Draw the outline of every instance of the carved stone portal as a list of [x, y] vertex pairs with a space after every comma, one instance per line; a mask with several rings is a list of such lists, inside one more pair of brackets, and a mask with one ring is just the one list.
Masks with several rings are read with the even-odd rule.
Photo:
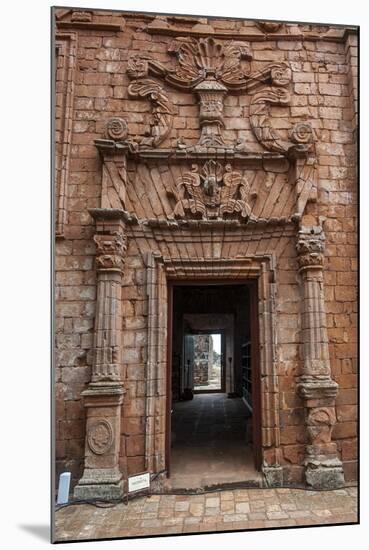
[[251, 208], [248, 202], [250, 187], [240, 172], [233, 171], [231, 165], [227, 164], [224, 169], [221, 164], [210, 159], [203, 166], [200, 173], [198, 165], [193, 165], [191, 172], [186, 173], [177, 181], [177, 189], [168, 191], [168, 195], [174, 197], [177, 202], [171, 217], [178, 218], [184, 218], [187, 212], [205, 219], [222, 218], [227, 215], [239, 215], [243, 218], [249, 218], [251, 214]]

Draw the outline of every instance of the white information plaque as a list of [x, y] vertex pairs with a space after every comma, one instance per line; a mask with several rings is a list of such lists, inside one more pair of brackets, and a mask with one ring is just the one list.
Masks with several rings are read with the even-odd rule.
[[129, 477], [128, 478], [128, 491], [129, 493], [145, 489], [148, 489], [150, 486], [150, 473], [145, 473], [137, 475]]

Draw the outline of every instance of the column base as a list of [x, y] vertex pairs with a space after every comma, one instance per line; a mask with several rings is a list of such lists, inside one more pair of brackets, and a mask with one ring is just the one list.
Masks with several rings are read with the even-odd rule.
[[264, 482], [266, 487], [283, 487], [283, 468], [280, 466], [262, 466], [262, 472], [264, 476]]
[[87, 469], [74, 490], [74, 498], [79, 500], [102, 499], [121, 499], [124, 493], [123, 488], [123, 481], [121, 473], [114, 469]]
[[345, 483], [343, 470], [341, 461], [337, 458], [332, 458], [334, 459], [320, 460], [310, 459], [304, 462], [306, 467], [305, 472], [306, 485], [314, 489], [336, 489], [344, 487]]

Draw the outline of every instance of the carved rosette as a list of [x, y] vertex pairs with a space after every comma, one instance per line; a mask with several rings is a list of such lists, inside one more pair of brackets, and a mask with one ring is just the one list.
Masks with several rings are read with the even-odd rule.
[[112, 445], [113, 441], [113, 429], [111, 424], [107, 419], [102, 419], [96, 422], [95, 422], [89, 426], [87, 436], [87, 440], [89, 447], [94, 454], [98, 455], [102, 455], [108, 452]]
[[128, 135], [128, 126], [126, 120], [122, 118], [118, 117], [113, 117], [107, 121], [106, 128], [106, 137], [115, 141], [121, 142], [126, 140]]
[[307, 228], [303, 227], [298, 234], [298, 241], [296, 247], [298, 255], [298, 262], [300, 271], [310, 268], [322, 269], [324, 260], [325, 236], [321, 227], [316, 226], [316, 227]]
[[97, 269], [100, 271], [115, 271], [122, 272], [124, 267], [126, 248], [127, 250], [127, 239], [125, 235], [115, 231], [113, 234], [97, 234], [93, 237], [96, 244], [97, 252], [96, 261]]
[[177, 182], [177, 189], [168, 191], [168, 195], [173, 197], [177, 200], [172, 217], [177, 218], [184, 218], [188, 212], [203, 219], [221, 219], [228, 215], [239, 215], [247, 220], [251, 215], [251, 209], [248, 201], [250, 186], [240, 172], [234, 171], [229, 163], [223, 168], [220, 163], [210, 160], [203, 165], [201, 173], [198, 166], [194, 165], [191, 171], [184, 174]]

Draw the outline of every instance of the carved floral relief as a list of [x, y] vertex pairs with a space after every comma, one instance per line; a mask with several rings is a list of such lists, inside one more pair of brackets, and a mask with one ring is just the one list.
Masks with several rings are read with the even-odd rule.
[[[168, 66], [152, 59], [146, 54], [133, 56], [128, 60], [127, 74], [133, 81], [129, 88], [129, 96], [148, 98], [153, 104], [153, 122], [148, 137], [141, 140], [141, 145], [156, 147], [169, 133], [173, 112], [168, 98], [162, 87], [154, 80], [147, 79], [148, 75], [152, 75], [165, 81], [176, 89], [190, 90], [197, 95], [199, 103], [199, 119], [201, 130], [198, 146], [224, 147], [225, 143], [222, 133], [224, 126], [223, 112], [224, 100], [228, 93], [239, 91], [252, 94], [249, 117], [251, 127], [256, 138], [266, 150], [284, 154], [297, 147], [300, 151], [308, 151], [312, 142], [312, 129], [306, 122], [301, 129], [301, 123], [291, 129], [290, 139], [282, 138], [272, 126], [272, 114], [271, 110], [273, 106], [287, 106], [290, 101], [290, 93], [288, 87], [291, 81], [291, 70], [287, 62], [272, 63], [262, 70], [252, 73], [250, 64], [253, 54], [249, 42], [220, 42], [211, 37], [197, 39], [188, 37], [173, 40], [168, 49], [168, 53], [175, 57], [177, 63]], [[273, 27], [280, 24], [270, 23]]]
[[113, 429], [110, 423], [106, 420], [102, 419], [90, 425], [88, 429], [87, 436], [87, 440], [89, 447], [94, 454], [100, 455], [105, 454], [109, 450], [112, 445], [113, 441]]
[[234, 171], [229, 163], [223, 168], [220, 163], [211, 160], [206, 162], [200, 171], [198, 165], [193, 165], [192, 170], [186, 173], [178, 180], [176, 190], [172, 190], [167, 193], [177, 200], [172, 217], [177, 218], [184, 218], [187, 212], [205, 219], [223, 218], [227, 214], [231, 215], [238, 214], [243, 218], [251, 217], [251, 209], [248, 203], [250, 187], [240, 172]]

